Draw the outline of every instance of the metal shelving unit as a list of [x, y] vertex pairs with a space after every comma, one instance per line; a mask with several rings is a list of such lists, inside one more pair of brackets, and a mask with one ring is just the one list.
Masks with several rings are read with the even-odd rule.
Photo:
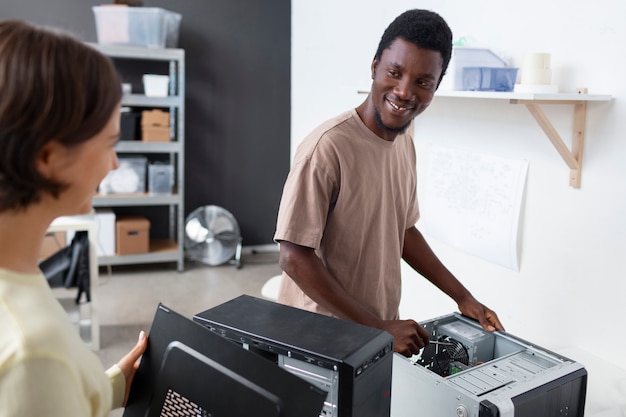
[[120, 141], [116, 146], [117, 154], [156, 154], [169, 155], [169, 161], [175, 168], [175, 186], [174, 193], [170, 195], [130, 194], [110, 194], [96, 196], [93, 201], [93, 207], [104, 208], [139, 206], [169, 206], [169, 239], [151, 239], [149, 252], [144, 254], [103, 256], [98, 257], [98, 265], [120, 265], [169, 262], [176, 262], [178, 271], [183, 271], [184, 267], [183, 229], [184, 215], [184, 167], [185, 73], [185, 54], [183, 49], [157, 49], [140, 47], [90, 44], [104, 54], [114, 59], [155, 61], [168, 62], [170, 82], [168, 97], [149, 97], [139, 94], [125, 94], [122, 100], [122, 106], [150, 109], [155, 108], [169, 109], [171, 132], [174, 139], [170, 142]]

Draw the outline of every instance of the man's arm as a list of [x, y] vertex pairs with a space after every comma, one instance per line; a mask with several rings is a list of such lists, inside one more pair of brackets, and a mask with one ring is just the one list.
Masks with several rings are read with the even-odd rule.
[[495, 312], [478, 302], [473, 296], [454, 276], [441, 262], [436, 256], [422, 235], [415, 227], [411, 227], [406, 231], [404, 241], [403, 258], [410, 266], [449, 296], [456, 302], [461, 313], [477, 320], [486, 331], [504, 330]]
[[280, 241], [280, 266], [310, 298], [336, 316], [369, 326], [388, 331], [394, 338], [394, 350], [407, 356], [417, 353], [424, 346], [428, 343], [428, 333], [413, 320], [383, 320], [376, 317], [351, 296], [329, 272], [312, 248], [297, 245], [287, 241]]

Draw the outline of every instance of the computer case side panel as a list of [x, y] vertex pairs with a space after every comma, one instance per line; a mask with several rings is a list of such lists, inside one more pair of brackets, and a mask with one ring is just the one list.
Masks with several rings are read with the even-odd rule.
[[543, 385], [511, 398], [514, 405], [516, 417], [533, 417], [537, 416], [554, 417], [568, 416], [569, 417], [583, 417], [585, 405], [587, 378], [587, 371], [583, 368], [563, 376]]
[[[389, 416], [391, 404], [391, 391], [392, 375], [390, 371], [392, 367], [393, 359], [392, 354], [386, 354], [377, 361], [368, 367], [367, 374], [352, 377], [345, 375], [343, 381], [353, 386], [351, 395], [340, 397], [340, 404], [344, 404], [352, 410], [349, 412], [342, 412], [340, 407], [340, 416], [366, 417], [374, 417]], [[349, 387], [340, 385], [340, 395]]]
[[[429, 370], [414, 364], [407, 358], [398, 353], [393, 353], [391, 412], [391, 417], [443, 416], [478, 417], [479, 407], [475, 397], [457, 387]], [[498, 415], [498, 417], [512, 417], [512, 414], [508, 415]]]

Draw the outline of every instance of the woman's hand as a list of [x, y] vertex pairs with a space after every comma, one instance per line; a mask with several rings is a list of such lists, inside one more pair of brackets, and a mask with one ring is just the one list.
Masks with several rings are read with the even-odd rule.
[[144, 331], [141, 330], [138, 341], [134, 348], [117, 363], [117, 364], [124, 374], [126, 381], [125, 396], [124, 394], [123, 406], [125, 406], [127, 402], [133, 378], [139, 366], [139, 360], [141, 356], [145, 351], [147, 347], [147, 343], [148, 339]]

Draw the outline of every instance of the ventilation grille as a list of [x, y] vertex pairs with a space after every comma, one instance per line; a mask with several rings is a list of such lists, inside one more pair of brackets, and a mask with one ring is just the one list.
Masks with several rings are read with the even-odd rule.
[[212, 417], [209, 413], [182, 395], [170, 389], [169, 388], [161, 412], [160, 417]]

